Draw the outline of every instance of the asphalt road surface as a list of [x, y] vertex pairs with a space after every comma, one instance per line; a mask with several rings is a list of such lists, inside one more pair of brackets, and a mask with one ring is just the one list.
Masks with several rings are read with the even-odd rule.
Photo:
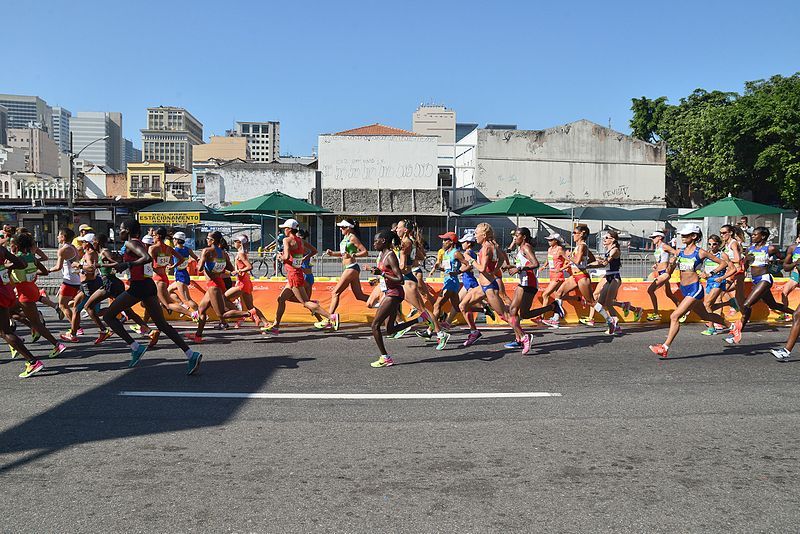
[[[504, 330], [490, 330], [476, 346], [461, 348], [461, 331], [441, 353], [414, 336], [387, 342], [399, 366], [371, 369], [377, 351], [365, 327], [348, 327], [330, 334], [289, 327], [276, 338], [261, 337], [253, 330], [209, 331], [199, 375], [186, 377], [184, 355], [166, 340], [145, 355], [137, 369], [126, 369], [128, 352], [115, 337], [95, 348], [88, 336], [30, 380], [16, 378], [22, 366], [3, 349], [0, 359], [0, 514], [3, 532], [715, 532], [787, 532], [799, 529], [800, 359], [778, 364], [766, 351], [786, 340], [788, 327], [756, 324], [739, 346], [726, 347], [721, 337], [700, 336], [700, 324], [685, 326], [666, 362], [648, 352], [647, 344], [662, 341], [666, 330], [640, 326], [612, 340], [599, 329], [576, 327], [553, 331], [538, 327], [530, 356], [501, 348], [508, 335]], [[447, 394], [452, 393], [553, 393], [561, 396], [493, 398], [333, 398], [340, 394]], [[327, 398], [245, 398], [253, 394], [327, 394]], [[173, 395], [198, 392], [240, 396], [179, 397]], [[167, 397], [126, 396], [120, 393], [166, 392]], [[40, 341], [36, 353], [48, 350]]]

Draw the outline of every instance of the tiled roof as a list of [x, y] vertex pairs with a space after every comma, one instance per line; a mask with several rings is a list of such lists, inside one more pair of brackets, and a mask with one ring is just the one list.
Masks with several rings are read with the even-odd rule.
[[397, 128], [387, 126], [376, 123], [374, 124], [365, 126], [336, 133], [335, 135], [366, 136], [417, 136], [413, 132]]

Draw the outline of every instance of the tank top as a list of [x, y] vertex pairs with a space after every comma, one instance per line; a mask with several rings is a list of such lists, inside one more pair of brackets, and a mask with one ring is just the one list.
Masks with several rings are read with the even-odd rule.
[[619, 274], [621, 266], [621, 259], [619, 256], [609, 260], [609, 257], [611, 252], [610, 250], [605, 252], [605, 258], [608, 262], [606, 271], [606, 275], [615, 274]]
[[186, 270], [188, 267], [191, 250], [190, 248], [183, 246], [185, 247], [176, 247], [173, 249], [177, 254], [183, 258], [180, 263], [176, 258], [172, 257], [172, 262], [176, 265], [175, 270]]
[[521, 248], [519, 248], [516, 253], [515, 258], [515, 265], [517, 269], [531, 269], [531, 263], [528, 259], [523, 253]]
[[381, 272], [381, 277], [379, 282], [380, 288], [383, 292], [393, 289], [401, 288], [403, 286], [402, 282], [393, 279], [387, 279], [385, 275], [394, 275], [393, 270], [385, 263], [385, 259], [388, 254], [392, 252], [388, 251], [382, 253], [378, 260], [377, 265], [378, 268]]
[[654, 251], [654, 259], [657, 264], [667, 263], [669, 260], [669, 253], [664, 250], [664, 246], [662, 242]]
[[453, 247], [444, 252], [442, 262], [442, 269], [447, 276], [453, 277], [457, 277], [460, 271], [461, 261], [457, 259], [455, 255], [457, 251], [455, 247]]
[[225, 269], [226, 263], [222, 249], [216, 245], [214, 249], [216, 257], [212, 260], [204, 262], [204, 270], [209, 278], [220, 278]]
[[355, 255], [358, 251], [358, 249], [350, 240], [349, 235], [343, 237], [339, 245], [340, 253], [344, 255], [345, 254]]
[[35, 255], [31, 252], [17, 255], [27, 263], [26, 267], [21, 269], [15, 269], [11, 271], [10, 276], [11, 281], [15, 283], [30, 282], [35, 282], [37, 279], [38, 269], [35, 263]]
[[167, 245], [162, 243], [162, 244], [158, 246], [155, 257], [153, 259], [153, 267], [155, 272], [162, 276], [166, 276], [166, 267], [172, 263], [173, 256], [167, 251]]
[[678, 252], [678, 262], [677, 262], [679, 271], [684, 272], [696, 272], [699, 267], [704, 261], [699, 256], [699, 249], [696, 247], [693, 253], [687, 255], [684, 248]]
[[115, 276], [112, 268], [105, 266], [106, 265], [105, 261], [105, 257], [103, 256], [102, 251], [108, 249], [102, 249], [98, 259], [99, 265], [99, 272], [102, 277], [106, 277]]
[[[477, 285], [477, 280], [476, 280], [474, 272], [470, 266], [470, 270], [462, 272], [462, 281], [471, 282], [471, 285]], [[477, 254], [471, 249], [464, 252], [465, 257], [470, 258], [474, 260], [477, 259]]]
[[793, 251], [791, 259], [792, 259], [792, 262], [797, 262], [800, 258], [800, 245], [796, 245]]
[[[130, 281], [140, 281], [152, 278], [153, 274], [153, 263], [147, 263], [142, 265], [130, 265]], [[127, 247], [123, 256], [123, 262], [129, 263], [137, 260], [140, 257], [128, 252]], [[147, 249], [143, 242], [136, 238], [129, 239], [130, 242], [140, 244], [143, 248]]]
[[[588, 260], [588, 253], [583, 255], [583, 257], [579, 263], [577, 263], [571, 260], [571, 263], [578, 269], [585, 272], [587, 270]], [[575, 253], [578, 249], [577, 248], [573, 250], [573, 258]], [[587, 247], [588, 251], [588, 246], [584, 244], [581, 246]]]
[[753, 267], [764, 267], [768, 266], [769, 262], [769, 245], [764, 245], [760, 247], [750, 246], [748, 249], [748, 254], [753, 256], [753, 260], [750, 266]]
[[479, 256], [485, 263], [485, 272], [494, 273], [497, 267], [498, 260], [496, 248], [492, 247], [492, 257], [487, 259], [486, 249], [487, 251], [488, 247], [483, 247], [480, 252]]
[[78, 256], [77, 252], [76, 254], [69, 259], [65, 259], [62, 265], [62, 282], [66, 284], [76, 286], [80, 284], [80, 280], [79, 271], [73, 268], [72, 263]]
[[[244, 273], [238, 273], [238, 281], [246, 282], [250, 280], [250, 275], [249, 271]], [[236, 260], [235, 264], [237, 270], [244, 269], [246, 266], [245, 262], [238, 257], [238, 254]]]
[[548, 264], [548, 269], [553, 272], [561, 271], [564, 267], [565, 258], [561, 255], [553, 256], [548, 248], [548, 254], [547, 258]]
[[5, 265], [5, 260], [0, 263], [0, 286], [7, 286], [11, 284], [10, 276], [10, 272]]
[[304, 248], [302, 240], [298, 238], [294, 238], [294, 246], [289, 247], [289, 259], [284, 262], [287, 268], [291, 270], [302, 269], [302, 261], [304, 254]]
[[[704, 271], [709, 275], [709, 280], [714, 280], [724, 275], [724, 271], [717, 273], [712, 274], [712, 270], [713, 271], [719, 267], [719, 263], [710, 258], [706, 258], [703, 262]], [[721, 258], [721, 251], [713, 254], [716, 258]]]

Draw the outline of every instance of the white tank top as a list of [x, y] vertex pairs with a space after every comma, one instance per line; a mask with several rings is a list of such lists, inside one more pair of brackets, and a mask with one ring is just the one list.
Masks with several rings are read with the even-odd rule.
[[76, 286], [80, 284], [80, 278], [79, 269], [73, 268], [72, 263], [78, 256], [76, 253], [71, 259], [67, 260], [65, 258], [62, 268], [62, 279], [63, 283]]

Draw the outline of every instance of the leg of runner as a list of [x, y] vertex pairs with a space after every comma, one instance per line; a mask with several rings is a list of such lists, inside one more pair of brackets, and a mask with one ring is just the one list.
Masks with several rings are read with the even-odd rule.
[[31, 330], [36, 332], [52, 344], [54, 348], [48, 356], [53, 359], [64, 351], [66, 347], [56, 339], [47, 327], [42, 322], [35, 302], [20, 302], [20, 305], [29, 323]]
[[779, 349], [771, 349], [771, 352], [776, 359], [781, 362], [785, 362], [790, 360], [792, 351], [797, 341], [798, 337], [800, 337], [800, 307], [793, 313], [793, 321], [789, 336], [785, 345]]
[[[10, 317], [7, 307], [0, 307], [0, 334], [7, 344], [15, 350], [26, 360], [26, 365], [24, 371], [18, 376], [21, 378], [26, 378], [42, 370], [43, 364], [37, 360], [16, 334], [10, 330]], [[9, 288], [8, 295], [2, 296], [10, 301], [15, 297]]]
[[519, 317], [511, 315], [503, 300], [496, 289], [485, 289], [486, 298], [490, 305], [499, 312], [501, 316], [511, 327], [515, 334], [516, 341], [520, 343], [522, 347], [523, 354], [528, 354], [530, 347], [530, 338], [522, 329], [520, 325]]

